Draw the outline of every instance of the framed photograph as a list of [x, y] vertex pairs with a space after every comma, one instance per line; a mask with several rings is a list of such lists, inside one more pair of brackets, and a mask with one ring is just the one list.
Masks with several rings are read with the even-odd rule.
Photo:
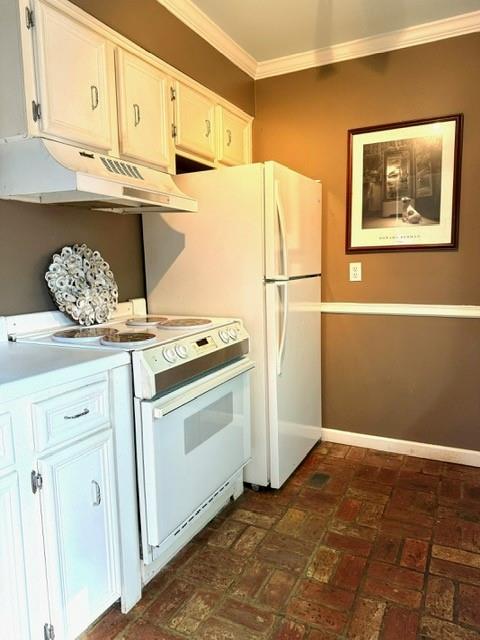
[[452, 248], [457, 247], [463, 114], [348, 130], [347, 219], [346, 253], [405, 249], [410, 250]]

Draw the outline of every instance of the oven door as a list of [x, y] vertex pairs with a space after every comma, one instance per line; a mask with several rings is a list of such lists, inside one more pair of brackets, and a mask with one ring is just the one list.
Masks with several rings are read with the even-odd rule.
[[157, 400], [141, 402], [141, 433], [145, 522], [141, 524], [146, 528], [146, 542], [152, 546], [158, 546], [171, 534], [186, 525], [188, 520], [198, 514], [201, 505], [233, 475], [250, 460], [250, 371], [254, 365], [247, 357], [240, 361], [201, 378]]

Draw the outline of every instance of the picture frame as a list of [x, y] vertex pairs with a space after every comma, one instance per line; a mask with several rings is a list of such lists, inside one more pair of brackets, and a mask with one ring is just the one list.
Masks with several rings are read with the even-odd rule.
[[348, 133], [347, 210], [346, 253], [409, 250], [453, 249], [458, 247], [458, 230], [463, 122], [463, 113], [446, 116], [352, 129]]

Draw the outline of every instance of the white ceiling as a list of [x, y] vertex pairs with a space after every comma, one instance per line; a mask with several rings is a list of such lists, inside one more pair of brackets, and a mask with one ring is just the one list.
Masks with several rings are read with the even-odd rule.
[[193, 3], [249, 54], [259, 62], [387, 33], [469, 12], [480, 10], [480, 0], [192, 0]]

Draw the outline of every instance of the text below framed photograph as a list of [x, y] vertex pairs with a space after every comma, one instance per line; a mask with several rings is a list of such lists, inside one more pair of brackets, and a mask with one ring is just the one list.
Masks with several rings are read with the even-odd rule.
[[373, 251], [410, 250], [452, 248], [457, 246], [463, 114], [348, 130], [347, 220], [346, 253]]

